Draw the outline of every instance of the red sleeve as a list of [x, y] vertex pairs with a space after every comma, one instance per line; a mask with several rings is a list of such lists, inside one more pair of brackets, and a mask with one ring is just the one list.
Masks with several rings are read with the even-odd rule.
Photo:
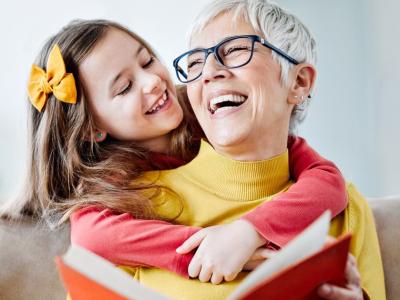
[[347, 196], [344, 179], [337, 167], [331, 162], [323, 158], [308, 145], [305, 140], [299, 137], [290, 137], [288, 143], [290, 172], [293, 178], [296, 182], [285, 192], [278, 195], [271, 200], [262, 204], [242, 217], [244, 219], [250, 222], [265, 239], [279, 247], [283, 246], [303, 230], [316, 218], [326, 210], [329, 209], [334, 217], [347, 207]]
[[164, 221], [154, 220], [144, 220], [134, 219], [129, 213], [117, 214], [113, 213], [111, 210], [91, 206], [79, 210], [73, 213], [70, 218], [71, 224], [71, 242], [87, 249], [101, 256], [118, 265], [139, 266], [151, 266], [168, 270], [183, 276], [188, 277], [188, 266], [193, 256], [193, 253], [184, 255], [176, 253], [175, 249], [201, 228], [178, 225], [174, 225]]

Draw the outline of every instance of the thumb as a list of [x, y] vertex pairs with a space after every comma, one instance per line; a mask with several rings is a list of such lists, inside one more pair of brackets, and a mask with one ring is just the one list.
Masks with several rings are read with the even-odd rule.
[[250, 258], [249, 261], [260, 260], [264, 260], [270, 258], [276, 254], [276, 251], [271, 250], [261, 247], [257, 249]]
[[266, 260], [251, 260], [253, 261], [249, 261], [244, 265], [242, 270], [247, 271], [251, 271], [255, 269], [265, 261]]
[[206, 235], [206, 230], [202, 229], [194, 234], [190, 237], [181, 245], [176, 249], [176, 252], [180, 254], [186, 254], [188, 253], [199, 246]]
[[330, 236], [328, 235], [325, 240], [325, 246], [329, 246], [329, 245], [334, 243], [336, 240], [336, 238], [332, 236]]

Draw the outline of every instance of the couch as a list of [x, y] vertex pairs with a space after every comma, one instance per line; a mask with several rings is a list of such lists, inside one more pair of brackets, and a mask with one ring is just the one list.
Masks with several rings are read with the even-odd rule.
[[[51, 231], [44, 226], [31, 220], [13, 222], [0, 220], [0, 300], [8, 299], [17, 300], [23, 299], [38, 300], [50, 299], [55, 300], [65, 300], [66, 294], [58, 275], [54, 262], [54, 257], [63, 253], [69, 246], [69, 229], [67, 225], [55, 231]], [[375, 218], [382, 254], [385, 276], [385, 281], [388, 300], [400, 300], [400, 197], [369, 199]]]

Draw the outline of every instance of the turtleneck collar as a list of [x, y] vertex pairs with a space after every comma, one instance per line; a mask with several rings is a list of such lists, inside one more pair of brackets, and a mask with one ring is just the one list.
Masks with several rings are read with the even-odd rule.
[[249, 201], [270, 196], [282, 190], [289, 182], [290, 178], [289, 169], [288, 152], [287, 150], [271, 159], [252, 162], [237, 161], [217, 153], [212, 146], [203, 140], [201, 144], [199, 153], [191, 162], [179, 168], [184, 172], [185, 176], [200, 184], [204, 185], [204, 188], [211, 191], [223, 199], [234, 201]]

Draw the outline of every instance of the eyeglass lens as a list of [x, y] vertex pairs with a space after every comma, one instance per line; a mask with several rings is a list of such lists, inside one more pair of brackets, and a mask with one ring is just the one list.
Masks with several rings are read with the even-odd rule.
[[[219, 63], [229, 68], [238, 67], [248, 63], [252, 57], [253, 41], [249, 38], [241, 37], [225, 41], [218, 45], [215, 50], [217, 53], [217, 59]], [[202, 72], [208, 55], [206, 49], [191, 52], [181, 58], [178, 63], [178, 67], [187, 74], [187, 78], [180, 78], [186, 81], [190, 81], [198, 77]]]

